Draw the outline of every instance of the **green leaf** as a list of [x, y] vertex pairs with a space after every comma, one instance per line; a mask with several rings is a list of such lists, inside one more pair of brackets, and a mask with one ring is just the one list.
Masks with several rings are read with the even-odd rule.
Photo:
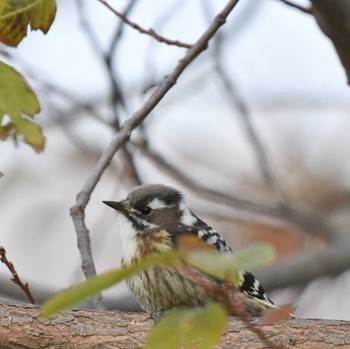
[[[39, 102], [36, 96], [25, 80], [16, 70], [2, 62], [0, 62], [0, 139], [6, 139], [11, 135], [16, 138], [19, 135], [23, 135], [25, 142], [37, 151], [43, 151], [45, 140], [40, 127], [31, 120], [40, 110]], [[11, 120], [4, 123], [3, 120], [3, 115], [8, 115]]]
[[55, 17], [56, 11], [56, 0], [1, 0], [0, 11], [0, 42], [13, 46], [17, 46], [27, 34], [28, 25], [32, 30], [40, 29], [42, 32], [47, 33]]
[[63, 291], [54, 296], [45, 303], [42, 308], [41, 315], [44, 317], [50, 317], [62, 310], [71, 306], [78, 302], [90, 297], [103, 290], [143, 270], [156, 266], [169, 266], [174, 267], [180, 263], [180, 261], [176, 254], [172, 251], [163, 252], [163, 253], [147, 256], [139, 262], [122, 269], [117, 269], [91, 278], [84, 282], [78, 284], [69, 289]]
[[20, 74], [12, 67], [4, 63], [0, 62], [0, 113], [1, 115], [5, 114], [14, 115], [22, 112], [28, 115], [33, 116], [40, 111], [40, 106], [37, 98], [34, 93]]
[[164, 316], [155, 326], [152, 330], [147, 339], [146, 346], [149, 349], [175, 349], [182, 347], [205, 349], [210, 348], [219, 342], [220, 337], [224, 331], [227, 320], [227, 317], [222, 306], [216, 303], [212, 303], [204, 308], [181, 308], [172, 312], [168, 315]]
[[14, 127], [16, 128], [17, 133], [23, 135], [25, 142], [38, 152], [42, 151], [44, 146], [45, 139], [43, 135], [40, 127], [31, 120], [21, 117], [12, 117]]
[[219, 279], [223, 280], [229, 277], [230, 281], [236, 286], [238, 286], [238, 270], [252, 270], [263, 266], [272, 261], [275, 255], [274, 250], [269, 244], [261, 243], [233, 253], [224, 253], [218, 254], [213, 252], [201, 251], [190, 252], [185, 258], [185, 262], [187, 263], [196, 269], [204, 273]]

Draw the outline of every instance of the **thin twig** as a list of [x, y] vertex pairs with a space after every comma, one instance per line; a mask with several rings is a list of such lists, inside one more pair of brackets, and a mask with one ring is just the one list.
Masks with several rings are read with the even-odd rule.
[[[277, 203], [282, 206], [287, 204], [269, 160], [266, 149], [257, 132], [251, 119], [251, 115], [246, 104], [240, 95], [231, 78], [229, 78], [229, 74], [225, 70], [222, 60], [223, 55], [222, 52], [224, 38], [222, 32], [219, 32], [215, 37], [213, 41], [214, 48], [212, 51], [215, 63], [215, 70], [223, 85], [229, 101], [234, 109], [238, 110], [238, 115], [253, 149], [255, 153], [257, 162], [261, 173], [267, 186], [273, 195]], [[203, 3], [203, 9], [208, 19], [212, 17], [208, 6], [204, 6], [207, 3]]]
[[[113, 125], [118, 132], [120, 126], [119, 119], [119, 106], [125, 106], [124, 101], [123, 94], [121, 89], [115, 72], [112, 65], [114, 56], [123, 31], [123, 26], [119, 25], [116, 30], [110, 46], [110, 48], [107, 54], [104, 53], [97, 37], [91, 27], [90, 23], [86, 18], [83, 9], [85, 2], [82, 0], [76, 0], [79, 8], [79, 17], [82, 28], [89, 39], [92, 46], [101, 59], [107, 71], [111, 86], [111, 103], [114, 113], [114, 121]], [[141, 184], [141, 180], [135, 165], [133, 157], [126, 145], [124, 145], [121, 150], [121, 155], [124, 161], [123, 162], [127, 169], [128, 177], [132, 179], [135, 185]], [[124, 12], [126, 15], [131, 10], [136, 2], [132, 1], [127, 7]]]
[[21, 288], [24, 292], [32, 304], [36, 304], [36, 301], [30, 291], [28, 283], [26, 282], [23, 283], [18, 275], [18, 274], [12, 262], [9, 261], [6, 256], [6, 251], [4, 247], [0, 246], [0, 258], [1, 262], [5, 264], [11, 273], [13, 277], [11, 279], [12, 283], [13, 282]]
[[[114, 121], [113, 125], [118, 133], [120, 129], [120, 117], [118, 107], [119, 104], [125, 108], [125, 103], [123, 95], [122, 90], [119, 85], [117, 73], [113, 66], [114, 58], [117, 53], [120, 41], [124, 32], [125, 22], [121, 21], [116, 29], [113, 37], [111, 42], [109, 50], [105, 56], [104, 59], [105, 64], [108, 71], [108, 75], [111, 83], [112, 91], [111, 98], [111, 102], [114, 112]], [[132, 179], [135, 185], [139, 185], [142, 184], [142, 180], [135, 164], [134, 157], [127, 144], [125, 144], [121, 150], [121, 155], [123, 159], [129, 175], [128, 177]], [[132, 0], [127, 6], [122, 14], [126, 18], [128, 14], [132, 11], [137, 2], [136, 0]]]
[[248, 138], [256, 155], [256, 159], [262, 175], [267, 186], [273, 195], [276, 201], [280, 205], [288, 205], [288, 204], [283, 194], [275, 174], [273, 170], [267, 155], [267, 151], [257, 132], [251, 119], [251, 115], [246, 104], [244, 103], [243, 98], [239, 95], [237, 90], [234, 86], [232, 81], [228, 77], [221, 62], [217, 59], [216, 64], [216, 71], [222, 82], [228, 95], [230, 101], [238, 111], [238, 115], [245, 130]]
[[[114, 121], [113, 125], [118, 132], [120, 127], [119, 118], [120, 118], [119, 111], [119, 106], [125, 106], [122, 90], [120, 87], [116, 74], [113, 68], [113, 59], [116, 53], [117, 47], [123, 32], [123, 22], [117, 27], [111, 43], [109, 51], [105, 54], [102, 49], [100, 44], [94, 32], [91, 27], [90, 22], [86, 20], [82, 9], [85, 4], [84, 0], [77, 0], [79, 8], [79, 16], [81, 25], [89, 39], [93, 47], [101, 59], [108, 73], [112, 91], [111, 96], [111, 103], [114, 114]], [[137, 185], [141, 184], [141, 179], [138, 172], [132, 155], [126, 145], [122, 145], [121, 154], [122, 158], [128, 173], [128, 177], [133, 179], [134, 183]], [[132, 1], [126, 8], [123, 15], [124, 15], [130, 12], [137, 1]]]
[[[111, 59], [112, 61], [117, 51], [117, 47], [124, 32], [124, 28], [125, 28], [124, 24], [127, 24], [123, 21], [118, 25], [117, 29], [114, 34], [110, 47], [110, 53]], [[137, 0], [133, 0], [129, 2], [129, 3], [126, 7], [122, 15], [126, 18], [134, 8], [137, 3]]]
[[[143, 84], [142, 93], [145, 94], [149, 89], [154, 87], [157, 83], [157, 77], [156, 70], [158, 67], [157, 60], [154, 59], [155, 55], [155, 51], [159, 46], [157, 41], [153, 40], [149, 40], [147, 47], [145, 51], [144, 66], [144, 76], [145, 76]], [[186, 1], [176, 1], [166, 7], [164, 11], [158, 15], [158, 16], [152, 24], [153, 27], [157, 28], [158, 31], [163, 31], [166, 26], [170, 24], [173, 19], [178, 13], [182, 11], [182, 8], [188, 4]]]
[[303, 12], [303, 13], [312, 14], [313, 14], [313, 8], [311, 6], [307, 8], [307, 7], [302, 6], [288, 0], [278, 0], [285, 4], [292, 7], [297, 9]]
[[184, 48], [190, 48], [193, 46], [190, 44], [184, 43], [177, 40], [171, 40], [164, 37], [156, 33], [153, 29], [149, 29], [147, 30], [143, 28], [137, 24], [129, 20], [126, 16], [121, 13], [117, 11], [106, 2], [107, 1], [101, 0], [97, 0], [104, 5], [117, 16], [125, 23], [138, 31], [143, 34], [146, 34], [154, 38], [158, 41], [166, 44]]
[[[141, 108], [136, 111], [129, 119], [124, 122], [119, 131], [110, 142], [98, 161], [83, 187], [77, 196], [75, 205], [71, 207], [70, 213], [75, 227], [82, 263], [82, 268], [84, 273], [87, 278], [97, 274], [92, 256], [89, 232], [85, 223], [85, 209], [90, 199], [90, 196], [113, 157], [120, 147], [128, 141], [134, 129], [139, 126], [160, 101], [176, 83], [177, 80], [191, 62], [202, 52], [206, 49], [209, 41], [215, 34], [220, 27], [225, 23], [226, 19], [238, 2], [240, 0], [230, 0], [224, 8], [214, 19], [208, 28], [192, 47], [188, 50], [185, 56], [180, 60], [175, 68], [162, 83], [146, 101]], [[95, 301], [96, 306], [101, 307], [102, 296], [98, 296]]]
[[[106, 66], [108, 70], [112, 86], [112, 103], [114, 104], [117, 127], [117, 131], [119, 131], [120, 124], [119, 123], [118, 111], [116, 109], [118, 102], [125, 108], [125, 101], [123, 95], [122, 90], [119, 85], [118, 81], [119, 81], [116, 70], [114, 68], [113, 63], [117, 53], [119, 47], [126, 23], [120, 20], [119, 23], [115, 31], [110, 44], [109, 49], [107, 53], [104, 58]], [[122, 14], [126, 18], [134, 8], [137, 3], [137, 0], [134, 0], [129, 2]]]

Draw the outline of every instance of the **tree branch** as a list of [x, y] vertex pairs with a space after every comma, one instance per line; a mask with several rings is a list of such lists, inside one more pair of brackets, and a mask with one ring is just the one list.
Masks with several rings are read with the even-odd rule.
[[[121, 38], [124, 32], [124, 27], [127, 23], [122, 20], [116, 29], [110, 45], [109, 51], [107, 53], [104, 58], [104, 60], [108, 73], [111, 84], [112, 89], [111, 102], [114, 112], [114, 121], [113, 126], [118, 133], [120, 129], [120, 114], [118, 108], [118, 104], [126, 108], [123, 96], [123, 94], [118, 82], [118, 76], [113, 64], [117, 51]], [[138, 185], [142, 184], [142, 179], [137, 169], [134, 157], [127, 144], [124, 144], [121, 150], [121, 155], [124, 160], [125, 165], [127, 169], [126, 172], [130, 174], [128, 177], [133, 179], [134, 185]], [[132, 0], [127, 6], [124, 11], [121, 15], [126, 18], [126, 17], [132, 10], [136, 4], [138, 0]]]
[[274, 197], [277, 204], [281, 206], [286, 206], [288, 205], [286, 201], [270, 162], [267, 153], [267, 151], [255, 128], [247, 105], [243, 100], [233, 82], [229, 77], [229, 75], [225, 70], [222, 60], [221, 49], [222, 51], [223, 38], [220, 32], [215, 38], [214, 43], [214, 50], [213, 50], [215, 62], [215, 70], [224, 88], [229, 101], [234, 109], [238, 111], [238, 116], [246, 133], [247, 137], [250, 142], [256, 157], [257, 163], [266, 185]]
[[[124, 100], [122, 91], [113, 67], [113, 60], [121, 37], [123, 32], [123, 26], [124, 22], [120, 22], [120, 24], [117, 28], [113, 37], [109, 50], [105, 55], [98, 40], [89, 22], [85, 16], [84, 9], [86, 2], [83, 0], [76, 0], [79, 8], [79, 17], [81, 26], [89, 40], [93, 48], [100, 58], [107, 71], [109, 80], [111, 85], [111, 95], [110, 100], [114, 115], [114, 120], [113, 124], [115, 129], [119, 132], [120, 124], [119, 120], [120, 114], [119, 106], [124, 106]], [[132, 179], [135, 185], [141, 184], [141, 180], [136, 167], [133, 156], [126, 145], [123, 145], [121, 151], [120, 151], [122, 159], [127, 171], [131, 175], [127, 176]], [[124, 14], [127, 14], [133, 7], [136, 3], [136, 0], [134, 0], [125, 9]]]
[[[75, 205], [70, 210], [71, 215], [76, 231], [82, 263], [82, 269], [87, 278], [97, 274], [96, 272], [92, 256], [89, 232], [85, 223], [85, 209], [90, 199], [90, 196], [100, 179], [103, 173], [120, 147], [129, 140], [133, 130], [138, 127], [170, 89], [175, 85], [178, 78], [192, 61], [202, 52], [206, 49], [209, 41], [215, 34], [220, 27], [225, 23], [226, 19], [238, 2], [238, 0], [230, 0], [224, 8], [214, 19], [208, 28], [198, 40], [178, 63], [173, 71], [154, 92], [146, 101], [143, 106], [134, 113], [129, 119], [124, 122], [119, 131], [110, 142], [98, 161], [89, 177], [78, 194]], [[94, 299], [97, 307], [101, 307], [101, 295]]]
[[171, 40], [164, 37], [156, 33], [153, 29], [149, 29], [147, 30], [138, 25], [138, 24], [131, 21], [123, 14], [117, 11], [106, 2], [107, 1], [101, 0], [97, 0], [105, 6], [117, 16], [126, 24], [140, 32], [140, 33], [148, 35], [154, 38], [158, 41], [166, 44], [180, 47], [185, 48], [190, 48], [193, 46], [190, 44], [184, 43], [177, 40]]
[[0, 246], [0, 261], [5, 264], [11, 273], [12, 277], [11, 281], [15, 284], [19, 286], [28, 298], [29, 300], [32, 304], [36, 304], [36, 301], [33, 296], [30, 290], [29, 286], [27, 282], [22, 282], [13, 264], [13, 263], [8, 260], [6, 255], [6, 251], [4, 247]]
[[273, 195], [278, 205], [288, 205], [282, 192], [267, 155], [267, 151], [262, 142], [255, 128], [246, 104], [238, 94], [232, 81], [228, 77], [221, 62], [217, 62], [216, 69], [228, 95], [230, 101], [237, 110], [244, 129], [254, 151], [259, 168], [267, 187]]
[[326, 246], [324, 250], [315, 252], [310, 252], [297, 255], [287, 260], [281, 262], [271, 267], [258, 271], [254, 272], [257, 278], [263, 283], [264, 287], [268, 290], [287, 287], [297, 285], [305, 285], [318, 278], [326, 276], [335, 276], [350, 269], [350, 238], [342, 238], [329, 245]]
[[[88, 310], [71, 310], [63, 312], [49, 320], [40, 319], [38, 307], [22, 306], [11, 304], [0, 304], [0, 347], [9, 349], [34, 348], [55, 348], [59, 349], [80, 348], [129, 348], [136, 349], [145, 347], [145, 340], [153, 324], [150, 316], [144, 313], [126, 313], [117, 311], [103, 312]], [[333, 320], [294, 319], [273, 324], [256, 325], [275, 347], [292, 348], [327, 348], [344, 347], [349, 344], [350, 322]], [[237, 347], [244, 349], [251, 349], [262, 348], [261, 338], [243, 321], [231, 317], [220, 344], [214, 348], [227, 349]]]
[[278, 0], [283, 3], [285, 3], [284, 4], [299, 10], [303, 12], [304, 13], [309, 14], [313, 14], [313, 10], [312, 7], [307, 8], [297, 4], [291, 1], [287, 0]]

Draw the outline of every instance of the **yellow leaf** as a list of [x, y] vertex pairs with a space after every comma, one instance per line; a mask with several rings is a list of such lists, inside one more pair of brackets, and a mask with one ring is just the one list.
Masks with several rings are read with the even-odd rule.
[[[35, 94], [20, 74], [13, 68], [1, 62], [0, 63], [0, 139], [4, 140], [11, 135], [15, 138], [19, 134], [24, 136], [24, 141], [31, 146], [34, 150], [39, 151], [43, 150], [45, 140], [41, 128], [32, 121], [29, 117], [33, 118], [40, 110], [39, 102]], [[11, 120], [4, 124], [3, 119], [3, 115], [8, 115]]]
[[42, 133], [40, 126], [36, 125], [32, 120], [21, 117], [12, 117], [13, 124], [16, 129], [16, 133], [23, 135], [25, 142], [38, 152], [42, 151], [44, 149], [45, 139]]
[[4, 63], [0, 62], [0, 115], [6, 114], [11, 115], [18, 113], [25, 113], [30, 116], [33, 116], [40, 111], [39, 101], [32, 90], [21, 75], [12, 67]]
[[32, 30], [36, 30], [38, 29], [45, 33], [47, 33], [55, 17], [56, 11], [56, 0], [1, 0], [0, 11], [0, 41], [11, 46], [17, 46], [27, 34], [28, 25]]

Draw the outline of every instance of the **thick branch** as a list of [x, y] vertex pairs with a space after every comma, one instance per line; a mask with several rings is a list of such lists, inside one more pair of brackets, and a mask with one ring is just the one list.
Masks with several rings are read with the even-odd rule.
[[310, 252], [296, 256], [294, 256], [290, 259], [279, 263], [272, 267], [259, 271], [255, 272], [258, 279], [261, 280], [267, 290], [286, 287], [293, 285], [305, 285], [318, 278], [326, 276], [335, 276], [350, 269], [350, 238], [345, 238], [327, 246], [323, 251], [311, 253]]
[[[9, 349], [32, 348], [55, 348], [59, 349], [72, 348], [144, 348], [145, 339], [153, 323], [149, 316], [143, 313], [105, 312], [89, 310], [72, 310], [63, 312], [50, 320], [44, 320], [39, 317], [39, 311], [37, 307], [0, 304], [0, 347]], [[350, 321], [293, 319], [281, 323], [260, 325], [259, 328], [275, 346], [299, 348], [325, 348], [344, 347], [350, 343]], [[228, 324], [227, 329], [218, 348], [232, 348], [251, 349], [263, 347], [260, 338], [243, 322], [232, 317]]]

